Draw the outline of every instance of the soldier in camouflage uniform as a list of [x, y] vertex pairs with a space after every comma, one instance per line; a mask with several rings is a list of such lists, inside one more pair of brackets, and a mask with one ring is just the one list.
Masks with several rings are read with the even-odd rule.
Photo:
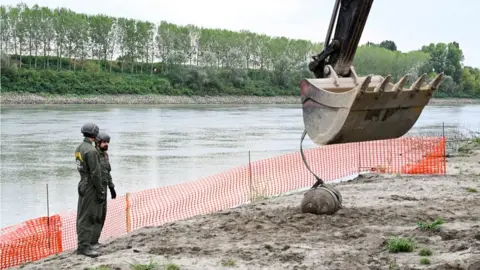
[[101, 222], [101, 211], [106, 198], [106, 194], [102, 184], [102, 176], [100, 160], [98, 152], [92, 144], [99, 133], [99, 127], [93, 123], [87, 123], [82, 126], [81, 131], [84, 136], [83, 142], [78, 145], [75, 151], [75, 158], [78, 170], [81, 178], [78, 187], [78, 194], [79, 194], [77, 210], [77, 224], [76, 222], [78, 240], [77, 249], [77, 254], [82, 254], [91, 257], [96, 257], [100, 254], [92, 249], [91, 242], [93, 232], [94, 224]]
[[[111, 198], [115, 200], [116, 196], [115, 186], [113, 183], [111, 173], [111, 166], [109, 161], [109, 157], [107, 151], [110, 140], [110, 136], [105, 132], [99, 132], [96, 138], [95, 145], [100, 157], [100, 162], [102, 166], [102, 185], [105, 190], [109, 189], [111, 194]], [[98, 242], [100, 236], [105, 222], [107, 210], [107, 205], [106, 200], [103, 204], [102, 213], [100, 223], [96, 223], [93, 231], [91, 243], [95, 249], [101, 245]]]

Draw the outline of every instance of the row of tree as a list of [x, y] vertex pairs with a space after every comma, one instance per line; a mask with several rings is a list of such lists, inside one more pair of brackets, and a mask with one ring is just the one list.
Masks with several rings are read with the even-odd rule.
[[[2, 26], [2, 50], [8, 54], [35, 56], [54, 56], [83, 60], [88, 58], [104, 61], [117, 59], [122, 62], [132, 63], [137, 62], [146, 64], [158, 61], [173, 64], [183, 64], [216, 67], [251, 68], [262, 68], [271, 69], [278, 59], [287, 59], [292, 63], [302, 63], [314, 52], [320, 52], [321, 45], [304, 40], [294, 40], [283, 37], [274, 38], [245, 31], [239, 33], [227, 30], [207, 29], [197, 27], [193, 25], [179, 26], [163, 21], [157, 25], [150, 22], [123, 18], [116, 18], [104, 15], [91, 16], [74, 12], [64, 8], [58, 8], [54, 10], [36, 5], [29, 7], [23, 3], [13, 7], [1, 6]], [[57, 68], [62, 69], [61, 62], [57, 61]], [[33, 67], [39, 63], [32, 63]]]
[[[162, 21], [157, 25], [150, 22], [124, 18], [117, 18], [105, 15], [87, 15], [62, 8], [52, 9], [35, 5], [30, 7], [21, 3], [15, 6], [0, 6], [1, 24], [1, 52], [9, 56], [2, 60], [8, 68], [2, 76], [2, 84], [14, 82], [16, 72], [26, 69], [49, 69], [77, 71], [113, 73], [146, 74], [153, 74], [165, 77], [174, 88], [195, 87], [206, 88], [211, 87], [216, 76], [220, 76], [222, 81], [215, 84], [219, 91], [223, 87], [248, 87], [252, 80], [267, 83], [274, 87], [297, 88], [298, 79], [311, 75], [307, 68], [311, 56], [320, 52], [324, 44], [303, 40], [291, 39], [284, 37], [273, 37], [244, 30], [237, 32], [221, 29], [207, 29], [191, 25], [181, 26]], [[412, 80], [421, 73], [444, 72], [448, 75], [442, 86], [441, 92], [450, 95], [469, 95], [480, 94], [480, 70], [462, 66], [463, 55], [457, 42], [432, 44], [423, 47], [419, 50], [406, 53], [398, 52], [394, 41], [385, 41], [379, 44], [368, 43], [358, 48], [354, 63], [357, 72], [362, 75], [369, 74], [392, 75], [393, 79], [398, 79], [405, 74], [412, 74]], [[187, 83], [187, 78], [192, 78], [193, 83]]]

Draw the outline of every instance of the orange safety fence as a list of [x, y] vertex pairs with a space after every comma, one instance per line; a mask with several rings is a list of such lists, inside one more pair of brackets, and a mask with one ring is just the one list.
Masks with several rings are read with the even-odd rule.
[[[113, 237], [117, 237], [146, 226], [156, 226], [198, 215], [211, 213], [251, 202], [257, 198], [275, 195], [310, 187], [314, 184], [315, 178], [306, 168], [298, 151], [288, 154], [257, 161], [191, 182], [141, 191], [119, 196], [114, 200], [108, 200], [107, 217], [100, 241]], [[363, 172], [406, 174], [446, 174], [445, 137], [406, 137], [396, 139], [324, 146], [304, 150], [306, 160], [313, 171], [327, 182], [338, 181], [346, 177], [353, 177]], [[76, 211], [64, 214], [39, 218], [1, 229], [1, 269], [36, 260], [62, 251], [75, 249], [77, 244], [76, 225]]]
[[48, 256], [57, 253], [62, 250], [62, 236], [60, 215], [59, 214], [49, 217], [43, 217], [32, 219], [17, 225], [12, 226], [2, 229], [2, 236], [0, 241], [1, 249], [0, 253], [2, 269], [31, 261], [34, 261]]

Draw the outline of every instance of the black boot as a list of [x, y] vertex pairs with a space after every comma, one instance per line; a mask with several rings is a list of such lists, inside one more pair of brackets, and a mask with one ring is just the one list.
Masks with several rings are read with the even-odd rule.
[[77, 254], [79, 255], [83, 255], [94, 258], [99, 256], [100, 254], [96, 251], [91, 248], [85, 248], [81, 249], [77, 249]]

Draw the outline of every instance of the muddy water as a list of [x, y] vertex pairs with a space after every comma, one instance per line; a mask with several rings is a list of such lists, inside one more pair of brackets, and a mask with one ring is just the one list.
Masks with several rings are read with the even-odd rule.
[[[112, 173], [118, 194], [190, 181], [234, 167], [248, 163], [250, 150], [252, 161], [270, 157], [298, 150], [303, 124], [302, 113], [298, 106], [277, 105], [223, 106], [190, 105], [186, 106], [124, 106], [120, 105], [110, 106], [100, 105], [94, 106], [57, 106], [16, 107], [1, 106], [1, 207], [0, 226], [2, 227], [47, 214], [46, 183], [49, 189], [50, 214], [75, 209], [77, 200], [76, 188], [78, 176], [73, 159], [73, 152], [77, 144], [81, 142], [80, 126], [87, 121], [94, 121], [104, 130], [110, 133], [112, 140], [109, 152], [113, 169]], [[442, 121], [447, 128], [473, 129], [480, 132], [480, 105], [458, 106], [427, 106], [411, 133], [442, 133]], [[312, 143], [307, 138], [304, 144], [307, 149]]]

